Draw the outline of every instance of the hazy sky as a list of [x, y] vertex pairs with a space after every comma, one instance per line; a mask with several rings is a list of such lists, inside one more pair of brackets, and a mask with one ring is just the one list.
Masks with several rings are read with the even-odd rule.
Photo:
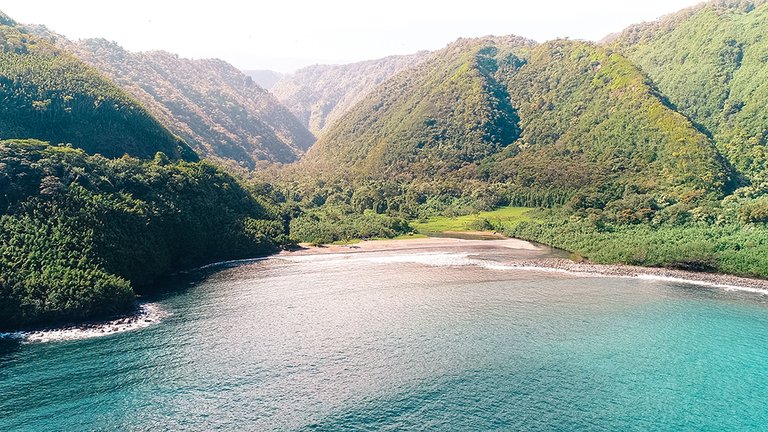
[[651, 20], [699, 2], [695, 0], [519, 0], [468, 0], [456, 1], [388, 0], [375, 2], [336, 0], [272, 0], [268, 1], [226, 0], [209, 1], [139, 0], [114, 2], [109, 0], [0, 0], [0, 9], [19, 22], [41, 24], [72, 39], [100, 37], [115, 41], [132, 51], [162, 49], [193, 58], [216, 57], [226, 60], [243, 69], [271, 69], [287, 71], [313, 63], [344, 63], [440, 48], [459, 37], [515, 34], [542, 41], [560, 37], [596, 40], [636, 22]]

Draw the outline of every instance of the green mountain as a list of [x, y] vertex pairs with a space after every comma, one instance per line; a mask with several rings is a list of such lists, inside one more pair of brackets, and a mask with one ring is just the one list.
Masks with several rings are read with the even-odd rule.
[[173, 54], [161, 51], [135, 53], [125, 50], [116, 44], [102, 39], [90, 39], [72, 42], [41, 27], [35, 27], [35, 33], [48, 35], [59, 46], [73, 53], [111, 78], [145, 106], [158, 119], [172, 131], [184, 139], [200, 155], [228, 166], [252, 169], [271, 163], [288, 163], [296, 161], [315, 141], [314, 136], [284, 107], [268, 92], [254, 83], [252, 79], [226, 62], [214, 59], [204, 60], [185, 59]]
[[633, 186], [643, 190], [665, 191], [681, 197], [691, 194], [721, 193], [730, 175], [712, 142], [687, 119], [669, 106], [664, 98], [641, 71], [621, 55], [587, 43], [566, 41], [554, 41], [529, 49], [521, 59], [515, 59], [500, 70], [507, 83], [510, 96], [518, 110], [522, 132], [519, 140], [495, 158], [496, 172], [503, 174], [502, 178], [519, 185], [605, 188], [609, 184]]
[[640, 191], [664, 191], [677, 197], [721, 194], [730, 174], [710, 139], [669, 106], [645, 75], [623, 56], [594, 45], [580, 42], [556, 41], [540, 45], [516, 37], [460, 40], [435, 54], [418, 66], [405, 71], [381, 85], [330, 128], [308, 154], [304, 166], [317, 171], [360, 178], [395, 178], [408, 181], [451, 178], [479, 179], [527, 187], [567, 189], [613, 189], [618, 196], [627, 186]]
[[270, 91], [287, 107], [316, 135], [320, 136], [332, 124], [379, 84], [401, 71], [416, 65], [426, 58], [427, 51], [411, 55], [386, 57], [381, 59], [342, 65], [316, 65], [301, 69], [292, 74], [284, 75]]
[[[515, 108], [510, 104], [505, 85], [497, 80], [495, 74], [495, 58], [489, 50], [497, 43], [493, 40], [481, 41], [468, 39], [459, 41], [440, 51], [434, 53], [419, 65], [404, 71], [380, 85], [330, 127], [307, 156], [306, 163], [329, 173], [335, 167], [359, 176], [379, 176], [428, 177], [450, 172], [495, 153], [516, 140], [519, 134], [518, 120]], [[513, 38], [508, 42], [508, 46], [521, 48], [533, 42], [520, 38]]]
[[[136, 296], [164, 275], [215, 261], [267, 254], [287, 241], [283, 216], [265, 194], [253, 192], [225, 171], [209, 163], [197, 161], [197, 155], [180, 139], [172, 134], [124, 91], [67, 51], [20, 28], [0, 24], [0, 99], [0, 240], [0, 331], [90, 320], [131, 312]], [[40, 140], [72, 144], [68, 146], [51, 145]], [[2, 23], [13, 24], [3, 14]]]
[[642, 68], [653, 80], [676, 108], [697, 123], [704, 132], [712, 137], [721, 151], [739, 172], [756, 184], [768, 184], [768, 89], [768, 40], [765, 36], [768, 25], [768, 5], [765, 1], [717, 0], [687, 9], [654, 22], [632, 26], [608, 42]]
[[173, 159], [197, 160], [197, 156], [184, 142], [166, 129], [133, 98], [98, 72], [67, 52], [56, 47], [48, 41], [30, 34], [23, 28], [12, 26], [13, 21], [3, 14], [0, 18], [0, 100], [0, 139], [31, 138], [57, 143], [67, 143], [93, 154], [99, 153], [107, 157], [120, 157], [126, 154], [143, 158], [151, 158], [160, 150]]

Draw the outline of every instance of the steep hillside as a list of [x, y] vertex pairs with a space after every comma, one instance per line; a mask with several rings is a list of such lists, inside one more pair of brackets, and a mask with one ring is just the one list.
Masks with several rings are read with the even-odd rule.
[[252, 78], [254, 82], [266, 90], [270, 90], [284, 75], [276, 71], [268, 70], [243, 70], [244, 74]]
[[308, 129], [318, 136], [330, 125], [364, 97], [376, 86], [401, 71], [414, 66], [427, 57], [428, 53], [421, 52], [413, 55], [401, 56], [392, 56], [381, 59], [344, 65], [317, 65], [304, 68], [292, 74], [283, 76], [271, 90], [274, 95], [298, 117]]
[[416, 68], [405, 71], [380, 86], [329, 129], [307, 156], [306, 168], [356, 177], [400, 178], [404, 180], [454, 177], [483, 179], [512, 183], [521, 187], [613, 190], [619, 197], [626, 186], [638, 191], [666, 191], [678, 197], [721, 193], [729, 175], [711, 141], [685, 118], [669, 107], [643, 74], [623, 57], [587, 43], [558, 41], [536, 46], [522, 39], [461, 40], [436, 53]]
[[112, 78], [129, 92], [172, 131], [182, 137], [202, 156], [229, 165], [253, 169], [261, 163], [288, 163], [297, 160], [314, 142], [314, 136], [284, 107], [270, 94], [233, 66], [221, 60], [195, 60], [180, 58], [176, 55], [161, 51], [134, 53], [125, 50], [116, 44], [102, 39], [89, 39], [73, 43], [38, 26], [36, 32], [49, 35], [60, 46], [72, 51], [79, 57]]
[[173, 159], [197, 160], [197, 156], [182, 140], [171, 133], [129, 95], [98, 72], [69, 53], [54, 46], [48, 41], [27, 33], [25, 29], [8, 25], [15, 23], [4, 15], [0, 15], [0, 98], [3, 102], [0, 108], [0, 139], [33, 138], [56, 143], [69, 143], [92, 154], [98, 153], [108, 157], [120, 157], [127, 154], [143, 158], [151, 158], [160, 150]]
[[488, 172], [519, 185], [577, 188], [607, 189], [610, 185], [629, 186], [643, 191], [664, 190], [683, 198], [687, 194], [718, 193], [725, 187], [729, 174], [712, 142], [704, 135], [697, 131], [691, 122], [668, 106], [663, 98], [639, 69], [620, 55], [587, 43], [564, 41], [555, 41], [535, 47], [527, 52], [524, 59], [507, 59], [499, 73], [507, 81], [511, 99], [518, 109], [522, 133], [519, 140], [495, 158]]
[[[330, 127], [307, 156], [307, 164], [326, 172], [336, 170], [362, 176], [384, 176], [397, 175], [404, 178], [427, 177], [449, 173], [492, 154], [515, 141], [520, 133], [516, 110], [510, 104], [505, 85], [496, 80], [494, 66], [488, 67], [487, 62], [493, 62], [495, 40], [461, 40], [434, 54], [417, 66], [407, 70], [378, 86], [351, 110]], [[521, 38], [509, 40], [509, 45], [521, 47], [532, 42]]]
[[768, 182], [768, 89], [768, 40], [765, 36], [768, 31], [768, 6], [765, 1], [719, 0], [706, 3], [663, 18], [659, 21], [630, 27], [609, 43], [622, 52], [647, 72], [661, 90], [678, 109], [700, 125], [704, 131], [712, 136], [721, 150], [741, 173], [756, 183]]

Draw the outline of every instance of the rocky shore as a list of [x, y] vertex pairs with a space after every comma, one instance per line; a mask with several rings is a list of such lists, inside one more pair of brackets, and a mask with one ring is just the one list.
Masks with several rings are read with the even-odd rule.
[[697, 272], [682, 270], [624, 265], [606, 265], [552, 258], [545, 259], [515, 260], [504, 264], [510, 267], [524, 269], [534, 269], [588, 275], [598, 275], [610, 277], [621, 277], [643, 279], [650, 279], [674, 281], [693, 284], [744, 290], [751, 290], [768, 294], [768, 280], [748, 278], [724, 274]]

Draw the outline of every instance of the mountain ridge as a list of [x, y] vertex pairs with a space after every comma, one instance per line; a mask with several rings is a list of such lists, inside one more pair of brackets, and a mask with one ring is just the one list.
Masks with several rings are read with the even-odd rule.
[[429, 52], [422, 51], [411, 55], [398, 55], [372, 60], [341, 65], [314, 65], [303, 68], [291, 74], [284, 75], [270, 90], [283, 104], [291, 110], [310, 131], [319, 136], [345, 112], [361, 99], [374, 87], [400, 71], [418, 64]]
[[629, 27], [610, 42], [610, 46], [625, 54], [643, 69], [652, 78], [659, 88], [680, 111], [705, 128], [726, 157], [746, 180], [755, 183], [765, 183], [768, 178], [763, 174], [768, 166], [768, 116], [763, 108], [768, 101], [768, 64], [768, 41], [764, 41], [762, 29], [768, 27], [768, 1], [722, 0], [701, 4], [653, 22]]
[[136, 100], [106, 77], [67, 51], [60, 49], [44, 38], [37, 37], [21, 27], [0, 25], [0, 93], [4, 100], [0, 122], [0, 139], [18, 138], [23, 139], [33, 138], [58, 144], [72, 144], [92, 154], [99, 153], [108, 157], [120, 157], [126, 154], [144, 158], [153, 158], [156, 152], [162, 152], [172, 159], [196, 160], [197, 156], [182, 139], [174, 135], [162, 125]]
[[187, 59], [165, 51], [131, 52], [106, 39], [89, 39], [73, 42], [41, 26], [35, 26], [35, 31], [54, 40], [56, 44], [73, 53], [117, 82], [143, 104], [170, 129], [183, 138], [202, 156], [234, 168], [252, 170], [269, 164], [294, 162], [315, 142], [314, 136], [285, 108], [271, 94], [254, 83], [252, 79], [225, 61], [218, 59]]

